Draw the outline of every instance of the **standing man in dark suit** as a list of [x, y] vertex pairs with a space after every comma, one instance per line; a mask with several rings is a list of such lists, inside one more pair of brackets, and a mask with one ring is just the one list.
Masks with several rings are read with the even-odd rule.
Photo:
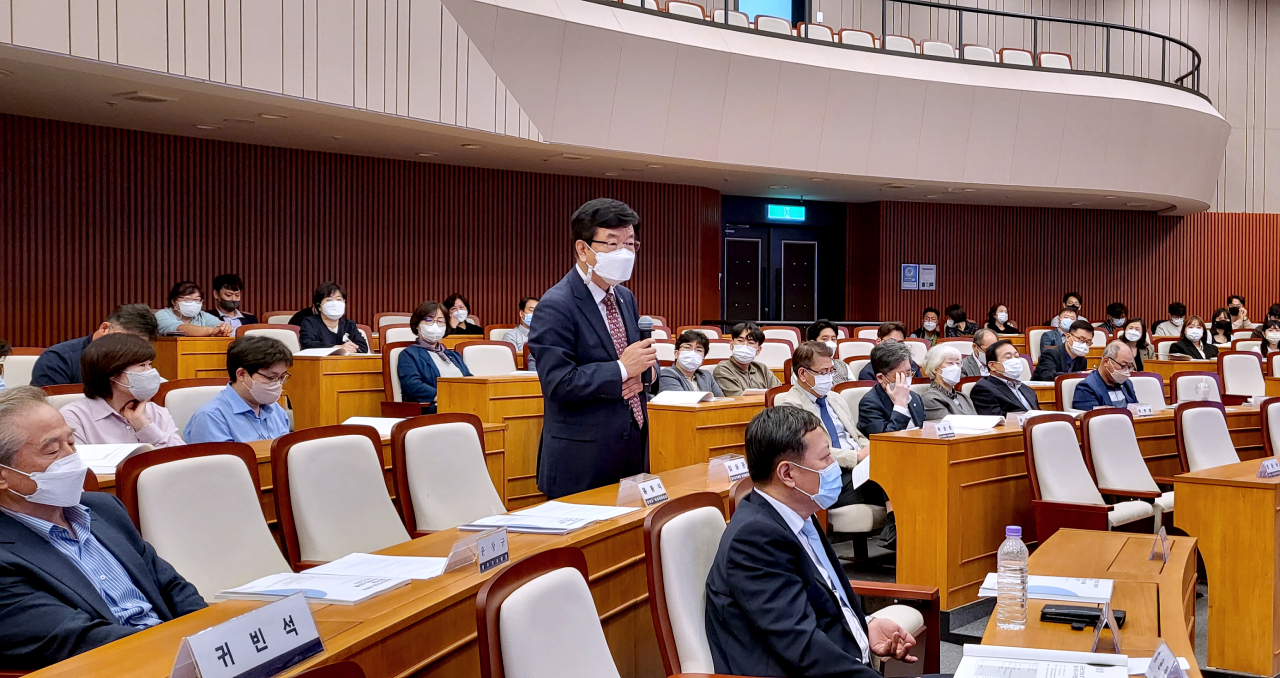
[[575, 264], [573, 270], [543, 295], [538, 304], [538, 325], [530, 329], [529, 346], [537, 365], [544, 401], [543, 429], [539, 449], [537, 480], [539, 489], [551, 499], [618, 482], [622, 478], [645, 472], [648, 466], [648, 431], [642, 375], [652, 370], [657, 360], [651, 339], [640, 340], [637, 303], [631, 291], [621, 285], [630, 279], [638, 246], [635, 230], [640, 218], [631, 208], [617, 200], [601, 198], [584, 203], [571, 218]]
[[917, 659], [909, 654], [916, 640], [892, 619], [866, 617], [832, 548], [812, 514], [833, 505], [841, 492], [840, 468], [831, 453], [830, 437], [817, 417], [797, 407], [773, 407], [756, 414], [746, 429], [746, 456], [754, 490], [742, 501], [723, 535], [706, 583], [705, 624], [715, 673], [745, 676], [804, 676], [808, 678], [881, 678], [869, 664], [871, 654], [913, 662]]
[[1009, 340], [1001, 340], [992, 345], [987, 352], [988, 367], [990, 374], [974, 384], [970, 397], [979, 415], [1004, 416], [1012, 412], [1023, 412], [1039, 409], [1037, 396], [1032, 389], [1019, 380], [1025, 365], [1020, 358], [1016, 347]]
[[921, 397], [910, 390], [913, 368], [910, 349], [904, 342], [883, 342], [871, 350], [869, 366], [873, 369], [876, 385], [864, 395], [859, 405], [858, 429], [865, 435], [919, 428], [925, 420], [926, 413]]
[[33, 387], [17, 387], [0, 392], [0, 670], [35, 670], [207, 606], [199, 593], [145, 542], [132, 523], [120, 500], [106, 493], [81, 493], [87, 468], [74, 449], [72, 432], [56, 409], [46, 403], [43, 392]]

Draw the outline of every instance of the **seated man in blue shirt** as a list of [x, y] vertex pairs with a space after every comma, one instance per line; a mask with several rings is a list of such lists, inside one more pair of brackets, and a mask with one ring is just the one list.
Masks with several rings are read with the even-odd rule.
[[207, 606], [199, 593], [141, 538], [119, 499], [109, 494], [82, 491], [87, 468], [75, 450], [71, 428], [38, 388], [23, 385], [0, 393], [0, 670], [35, 670]]
[[184, 432], [186, 443], [219, 442], [249, 442], [276, 438], [289, 433], [289, 420], [284, 408], [277, 403], [293, 361], [292, 353], [282, 342], [269, 337], [248, 335], [237, 339], [230, 344], [227, 354], [227, 370], [232, 381], [221, 393], [198, 410], [191, 418]]
[[81, 383], [81, 356], [91, 341], [111, 333], [123, 332], [138, 335], [154, 343], [158, 336], [158, 322], [150, 307], [144, 304], [130, 304], [117, 307], [91, 335], [59, 343], [42, 352], [33, 366], [30, 384], [38, 387]]
[[1105, 347], [1098, 367], [1083, 380], [1077, 383], [1071, 407], [1077, 410], [1090, 410], [1100, 407], [1125, 407], [1129, 404], [1138, 402], [1134, 387], [1129, 381], [1130, 375], [1135, 365], [1133, 350], [1122, 341], [1113, 341]]

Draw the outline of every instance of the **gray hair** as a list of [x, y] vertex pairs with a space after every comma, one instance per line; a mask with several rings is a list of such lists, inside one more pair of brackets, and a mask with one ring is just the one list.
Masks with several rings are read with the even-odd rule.
[[41, 389], [30, 386], [17, 386], [0, 391], [0, 465], [11, 466], [15, 455], [27, 441], [23, 434], [12, 424], [33, 405], [47, 402], [46, 394]]
[[1115, 340], [1106, 345], [1101, 356], [1101, 359], [1107, 359], [1109, 358], [1114, 360], [1122, 348], [1127, 348], [1127, 345], [1123, 341]]
[[928, 351], [921, 365], [921, 369], [925, 375], [931, 378], [935, 376], [935, 372], [940, 369], [943, 364], [949, 360], [954, 358], [958, 359], [961, 355], [959, 350], [953, 344], [955, 342], [945, 342], [936, 344]]
[[890, 341], [875, 345], [870, 354], [870, 359], [873, 370], [876, 375], [884, 374], [895, 368], [904, 361], [909, 361], [912, 355], [909, 346], [905, 343]]
[[978, 329], [973, 336], [973, 344], [976, 346], [981, 346], [984, 338], [988, 336], [992, 337], [994, 339], [998, 340], [998, 335], [993, 330], [983, 327], [985, 328]]

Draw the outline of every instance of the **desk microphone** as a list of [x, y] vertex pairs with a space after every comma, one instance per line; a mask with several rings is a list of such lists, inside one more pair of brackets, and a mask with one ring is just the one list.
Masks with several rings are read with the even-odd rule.
[[[653, 318], [647, 316], [641, 316], [638, 320], [638, 325], [639, 335], [641, 340], [651, 339], [653, 329], [655, 324]], [[653, 369], [645, 371], [642, 375], [642, 383], [647, 385], [652, 383], [652, 377]]]

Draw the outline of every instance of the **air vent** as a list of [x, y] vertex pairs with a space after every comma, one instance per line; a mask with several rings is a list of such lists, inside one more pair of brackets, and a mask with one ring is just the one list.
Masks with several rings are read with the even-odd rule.
[[135, 102], [155, 104], [174, 101], [177, 99], [139, 91], [133, 91], [114, 94], [113, 97]]

